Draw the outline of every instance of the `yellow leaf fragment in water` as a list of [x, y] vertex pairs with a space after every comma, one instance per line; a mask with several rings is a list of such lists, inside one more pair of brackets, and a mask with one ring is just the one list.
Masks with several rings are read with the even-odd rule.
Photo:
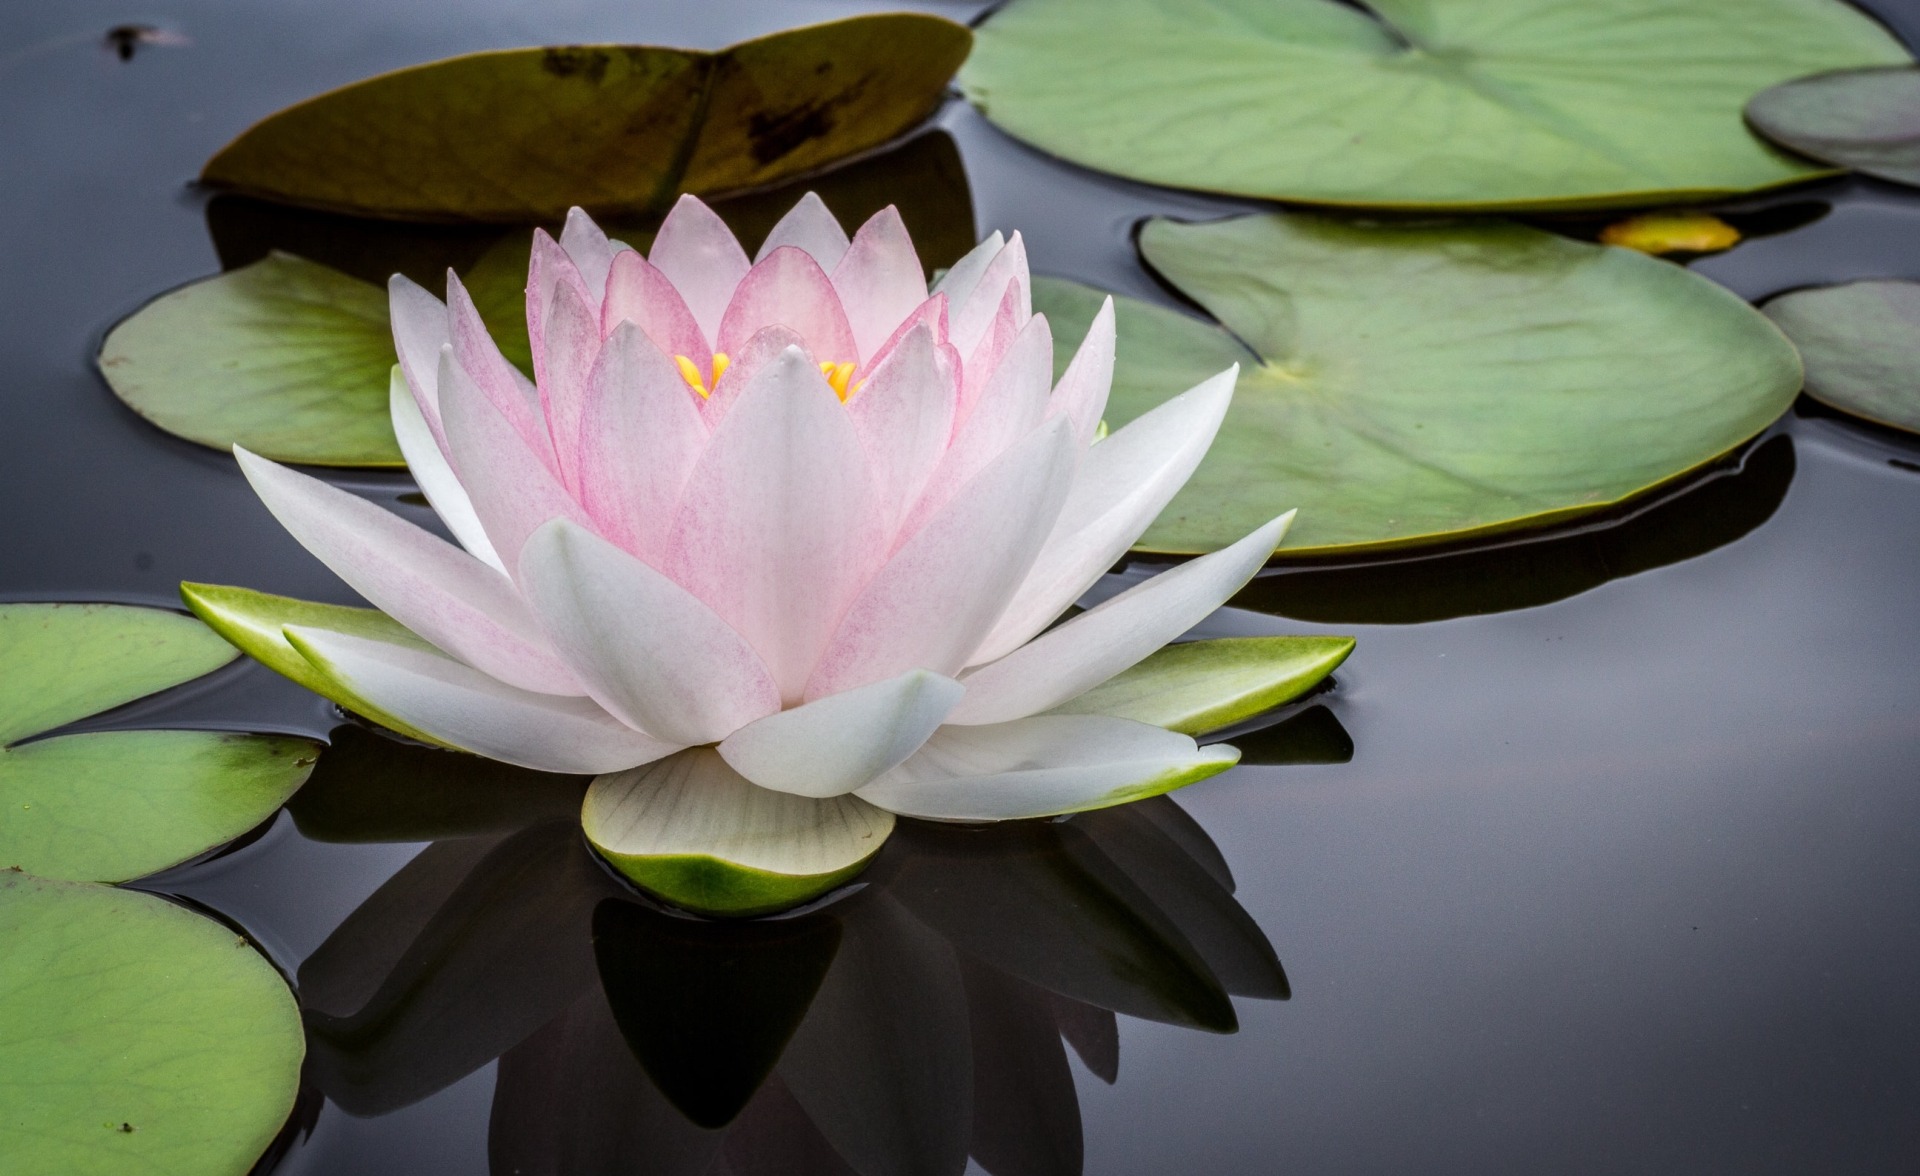
[[1600, 242], [1655, 255], [1678, 253], [1712, 253], [1730, 248], [1741, 240], [1741, 232], [1717, 217], [1702, 213], [1652, 213], [1635, 216], [1609, 225], [1600, 234]]

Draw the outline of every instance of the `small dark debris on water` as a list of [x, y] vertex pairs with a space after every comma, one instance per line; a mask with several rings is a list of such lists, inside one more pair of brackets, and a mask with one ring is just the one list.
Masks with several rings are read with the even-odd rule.
[[122, 1122], [117, 1129], [121, 1133], [131, 1134], [136, 1130], [129, 1122]]
[[179, 32], [145, 24], [122, 24], [109, 29], [103, 37], [103, 45], [124, 61], [130, 61], [141, 48], [148, 46], [183, 47], [191, 43], [187, 37]]

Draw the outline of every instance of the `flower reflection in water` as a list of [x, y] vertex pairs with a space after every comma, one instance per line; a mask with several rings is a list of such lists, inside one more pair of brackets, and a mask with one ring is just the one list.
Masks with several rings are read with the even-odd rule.
[[381, 1115], [426, 1098], [498, 1058], [489, 1143], [495, 1173], [962, 1172], [970, 1155], [994, 1174], [1080, 1172], [1082, 1131], [1067, 1047], [1101, 1080], [1115, 1082], [1120, 1064], [1116, 1013], [1219, 1033], [1237, 1028], [1231, 995], [1285, 1000], [1288, 982], [1266, 937], [1235, 900], [1227, 865], [1203, 830], [1166, 797], [1058, 821], [964, 827], [905, 822], [869, 874], [833, 899], [775, 919], [716, 923], [671, 912], [638, 895], [594, 860], [573, 817], [586, 781], [485, 764], [347, 728], [293, 812], [308, 834], [338, 840], [434, 841], [347, 918], [299, 970], [315, 1082], [351, 1115]]

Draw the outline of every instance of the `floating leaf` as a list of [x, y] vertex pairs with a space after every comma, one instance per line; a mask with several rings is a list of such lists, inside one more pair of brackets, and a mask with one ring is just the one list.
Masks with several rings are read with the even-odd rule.
[[347, 86], [283, 110], [246, 131], [205, 165], [204, 182], [295, 204], [405, 218], [460, 218], [511, 222], [559, 218], [573, 204], [595, 212], [663, 210], [683, 191], [704, 194], [758, 188], [810, 171], [898, 136], [930, 114], [971, 45], [966, 28], [938, 17], [897, 13], [865, 16], [785, 31], [713, 52], [631, 45], [588, 45], [483, 52], [395, 71]]
[[6, 1171], [80, 1176], [153, 1172], [243, 1176], [278, 1132], [294, 1104], [304, 1046], [299, 1016], [285, 982], [248, 942], [219, 925], [154, 896], [99, 886], [48, 881], [16, 873], [0, 873], [0, 1151]]
[[1055, 713], [1106, 714], [1148, 723], [1191, 735], [1217, 730], [1298, 698], [1325, 678], [1346, 659], [1356, 645], [1353, 638], [1276, 636], [1214, 639], [1170, 645], [1094, 689], [1055, 709]]
[[1782, 83], [1755, 95], [1746, 108], [1747, 121], [1759, 132], [1787, 148], [1823, 162], [1903, 184], [1920, 186], [1920, 70], [1909, 66], [1835, 71]]
[[[1763, 316], [1724, 289], [1683, 269], [1633, 252], [1576, 242], [1518, 225], [1360, 225], [1298, 215], [1272, 215], [1195, 225], [1152, 220], [1140, 237], [1148, 262], [1237, 333], [1132, 300], [1119, 300], [1119, 361], [1107, 417], [1116, 427], [1234, 361], [1244, 365], [1228, 420], [1196, 474], [1141, 540], [1142, 550], [1185, 554], [1224, 547], [1287, 508], [1300, 509], [1281, 556], [1388, 549], [1541, 526], [1614, 505], [1712, 460], [1760, 431], [1788, 407], [1801, 381], [1794, 350]], [[1066, 338], [1090, 323], [1099, 293], [1045, 279], [1036, 283], [1036, 303]]]
[[769, 913], [807, 902], [857, 875], [885, 843], [894, 823], [893, 816], [851, 795], [814, 799], [760, 788], [737, 774], [710, 748], [694, 748], [649, 765], [596, 778], [587, 795], [580, 817], [590, 843], [624, 875], [671, 903], [705, 915], [740, 916]]
[[17, 741], [209, 672], [231, 660], [234, 652], [194, 619], [158, 610], [111, 605], [17, 604], [0, 606], [0, 739], [15, 743], [0, 748], [0, 863], [45, 877], [78, 881], [120, 882], [174, 865], [239, 836], [274, 813], [307, 777], [320, 749], [307, 739], [200, 731], [120, 731], [68, 735], [21, 744]]
[[1770, 300], [1763, 308], [1797, 346], [1806, 365], [1805, 392], [1840, 411], [1895, 428], [1920, 433], [1920, 283], [1896, 280], [1870, 280], [1791, 292]]
[[1632, 217], [1606, 226], [1598, 237], [1601, 242], [1655, 255], [1686, 253], [1702, 254], [1727, 250], [1741, 240], [1740, 231], [1714, 215], [1702, 213], [1651, 213]]
[[[1780, 433], [1756, 445], [1739, 460], [1689, 481], [1680, 491], [1631, 508], [1626, 517], [1534, 540], [1330, 567], [1280, 568], [1257, 577], [1229, 602], [1235, 607], [1328, 624], [1409, 624], [1536, 607], [1581, 594], [1614, 580], [1692, 559], [1743, 538], [1773, 516], [1790, 488], [1796, 465], [1792, 437]], [[1245, 737], [1233, 738], [1250, 762], [1273, 762], [1256, 759]]]
[[161, 296], [111, 330], [97, 361], [114, 393], [142, 416], [168, 432], [223, 450], [236, 443], [276, 460], [317, 465], [404, 466], [388, 417], [388, 374], [395, 358], [384, 290], [301, 258], [276, 253], [242, 268], [208, 278]]
[[1822, 173], [1757, 141], [1740, 122], [1743, 104], [1767, 86], [1817, 70], [1909, 63], [1903, 48], [1874, 20], [1836, 0], [1701, 0], [1650, 7], [1642, 0], [1377, 0], [1365, 6], [1317, 0], [1013, 0], [985, 23], [960, 81], [968, 97], [1008, 132], [1074, 162], [1149, 182], [1252, 196], [1343, 205], [1498, 208], [1625, 204], [1730, 193], [1797, 181]]

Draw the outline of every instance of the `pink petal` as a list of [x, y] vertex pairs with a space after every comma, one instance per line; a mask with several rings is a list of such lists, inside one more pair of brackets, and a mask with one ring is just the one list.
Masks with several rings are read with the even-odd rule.
[[464, 551], [357, 496], [234, 447], [241, 469], [270, 511], [297, 540], [366, 599], [423, 638], [476, 669], [515, 686], [540, 693], [579, 695], [582, 687], [549, 646], [507, 578]]
[[[861, 360], [860, 375], [877, 368], [914, 328], [924, 324], [932, 331], [934, 340], [943, 347], [948, 347], [948, 301], [944, 294], [935, 293], [913, 310], [881, 347]], [[960, 357], [955, 350], [956, 373]]]
[[1044, 420], [1052, 369], [1052, 338], [1046, 317], [1035, 315], [1018, 335], [990, 375], [972, 412], [962, 421], [921, 499], [910, 513], [905, 527], [910, 531], [941, 508], [980, 471], [1022, 437], [1026, 436]]
[[1091, 587], [1157, 517], [1192, 474], [1211, 445], [1231, 401], [1238, 370], [1237, 365], [1150, 410], [1086, 452], [1069, 499], [1031, 572], [973, 660], [980, 663], [1002, 657], [1032, 638]]
[[707, 340], [720, 335], [720, 323], [737, 286], [751, 268], [745, 253], [720, 217], [696, 197], [684, 194], [669, 213], [655, 237], [649, 260], [679, 291]]
[[1092, 444], [1107, 403], [1114, 369], [1116, 338], [1113, 302], [1110, 296], [1104, 301], [1074, 357], [1054, 388], [1047, 410], [1049, 415], [1065, 415], [1072, 423], [1077, 443], [1084, 447]]
[[516, 568], [525, 538], [549, 519], [563, 517], [584, 523], [586, 515], [535, 451], [460, 366], [449, 349], [443, 353], [440, 375], [441, 404], [452, 464], [496, 552], [508, 569]]
[[[453, 271], [448, 270], [448, 304], [453, 353], [460, 367], [549, 469], [557, 471], [536, 386], [500, 354], [470, 296]], [[439, 388], [440, 397], [444, 400], [445, 388]]]
[[973, 407], [1030, 318], [1022, 309], [1027, 298], [1023, 284], [1015, 283], [1006, 288], [997, 311], [971, 351], [960, 349], [965, 358], [959, 415], [962, 423], [970, 416]]
[[761, 787], [808, 797], [826, 798], [851, 792], [903, 762], [924, 744], [962, 697], [965, 689], [952, 679], [918, 670], [888, 680], [829, 696], [761, 718], [737, 730], [718, 746], [719, 753], [734, 770]]
[[814, 258], [823, 270], [831, 271], [847, 251], [849, 243], [847, 235], [837, 219], [817, 194], [808, 191], [772, 229], [756, 255], [756, 261], [763, 260], [778, 248], [789, 246], [800, 248]]
[[855, 599], [806, 688], [808, 700], [879, 681], [916, 668], [952, 676], [984, 637], [1031, 566], [1066, 497], [1072, 481], [1074, 458], [1068, 426], [1062, 421], [1043, 425], [990, 465], [898, 549]]
[[596, 309], [595, 322], [601, 299], [599, 292], [592, 291], [571, 256], [542, 229], [534, 229], [525, 307], [536, 384], [544, 386], [548, 380], [547, 349], [548, 322], [556, 296], [563, 288], [571, 290], [582, 301]]
[[1016, 232], [987, 266], [976, 284], [963, 301], [957, 292], [950, 294], [953, 300], [953, 341], [963, 354], [970, 356], [985, 334], [989, 325], [999, 312], [1002, 301], [1015, 283], [1019, 284], [1017, 327], [1023, 326], [1031, 311], [1029, 294], [1031, 285], [1024, 242], [1020, 233]]
[[586, 698], [545, 695], [518, 690], [455, 661], [424, 651], [316, 628], [286, 626], [285, 639], [323, 673], [344, 684], [366, 702], [448, 744], [493, 759], [541, 771], [580, 774], [612, 772], [647, 763], [681, 749], [626, 726]]
[[805, 340], [794, 331], [784, 326], [770, 326], [759, 331], [737, 352], [730, 354], [730, 364], [707, 398], [698, 404], [710, 429], [717, 426], [743, 391], [766, 364], [774, 361], [791, 348], [807, 351]]
[[754, 375], [715, 430], [685, 488], [671, 540], [668, 572], [752, 643], [779, 684], [783, 700], [796, 702], [849, 600], [877, 564], [882, 542], [865, 456], [846, 410], [810, 358], [800, 348], [790, 348]]
[[957, 376], [950, 349], [936, 346], [932, 332], [924, 323], [917, 325], [868, 377], [845, 406], [869, 461], [885, 532], [889, 537], [897, 532], [947, 450], [958, 395]]
[[780, 707], [779, 694], [764, 665], [744, 639], [705, 604], [665, 576], [606, 541], [563, 519], [536, 530], [526, 545], [518, 568], [525, 593], [554, 643], [585, 684], [592, 697], [621, 720], [666, 740], [687, 744], [711, 743]]
[[1166, 570], [1052, 629], [1004, 657], [965, 675], [966, 697], [948, 720], [955, 724], [974, 725], [1007, 722], [1048, 710], [1072, 699], [1134, 665], [1209, 616], [1246, 583], [1270, 557], [1294, 517], [1290, 511], [1229, 546]]
[[869, 219], [860, 229], [832, 272], [832, 280], [850, 322], [861, 357], [875, 354], [908, 316], [928, 298], [924, 271], [905, 226], [896, 208], [890, 205]]
[[579, 491], [578, 452], [581, 436], [581, 420], [589, 378], [599, 354], [601, 342], [598, 311], [572, 282], [561, 282], [555, 289], [546, 320], [545, 370], [539, 384], [543, 413], [563, 485], [577, 496]]
[[723, 318], [717, 341], [717, 351], [731, 355], [763, 328], [776, 325], [788, 327], [801, 335], [817, 362], [846, 362], [858, 359], [852, 332], [831, 281], [813, 258], [800, 249], [788, 246], [773, 251], [741, 280]]
[[589, 379], [579, 455], [582, 503], [602, 534], [656, 567], [661, 566], [676, 507], [687, 479], [708, 440], [708, 430], [677, 368], [630, 322], [622, 322], [608, 339]]
[[593, 305], [598, 308], [606, 291], [610, 267], [616, 253], [630, 251], [624, 244], [609, 239], [603, 230], [578, 206], [568, 211], [559, 243], [573, 262], [582, 278]]
[[714, 351], [679, 293], [663, 274], [636, 251], [624, 249], [612, 260], [601, 322], [601, 334], [610, 336], [621, 321], [632, 321], [667, 357], [684, 356], [704, 366]]

